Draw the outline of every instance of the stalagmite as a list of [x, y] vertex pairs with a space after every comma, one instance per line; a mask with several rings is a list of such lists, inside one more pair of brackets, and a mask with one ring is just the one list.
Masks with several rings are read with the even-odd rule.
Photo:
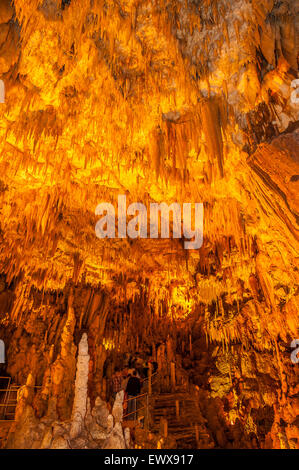
[[124, 436], [126, 448], [129, 449], [130, 447], [130, 430], [127, 426], [124, 430]]
[[114, 422], [113, 416], [110, 414], [109, 413], [107, 420], [107, 430], [108, 434], [111, 434], [112, 430], [113, 430]]
[[113, 428], [113, 429], [111, 433], [108, 437], [106, 441], [104, 442], [103, 447], [105, 449], [125, 449], [126, 445], [124, 436], [122, 426], [120, 422], [117, 422]]
[[72, 421], [70, 433], [70, 437], [73, 438], [77, 437], [80, 433], [84, 424], [84, 421], [87, 409], [88, 378], [89, 365], [89, 361], [90, 357], [88, 353], [88, 338], [86, 333], [84, 333], [80, 341], [77, 362], [77, 367], [75, 387], [75, 392], [73, 408], [72, 413]]
[[124, 392], [123, 390], [119, 392], [118, 392], [115, 399], [112, 411], [112, 413], [115, 423], [120, 422], [122, 422], [123, 416], [123, 406], [124, 396]]

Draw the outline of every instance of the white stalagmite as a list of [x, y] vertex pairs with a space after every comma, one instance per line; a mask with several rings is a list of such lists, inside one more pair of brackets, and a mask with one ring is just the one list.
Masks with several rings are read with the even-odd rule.
[[118, 392], [113, 406], [112, 413], [115, 423], [118, 422], [122, 422], [123, 418], [123, 408], [124, 396], [124, 392], [123, 390], [119, 392]]
[[112, 415], [110, 413], [107, 418], [107, 433], [110, 434], [113, 430], [114, 423], [114, 419]]
[[124, 430], [124, 436], [126, 448], [129, 449], [130, 447], [130, 428], [126, 427]]
[[87, 335], [85, 332], [82, 336], [79, 346], [79, 350], [77, 363], [77, 367], [75, 387], [75, 394], [72, 413], [72, 422], [70, 431], [70, 435], [71, 439], [76, 438], [80, 433], [82, 429], [87, 409], [88, 378], [89, 365], [89, 361], [90, 357], [88, 353], [88, 346]]

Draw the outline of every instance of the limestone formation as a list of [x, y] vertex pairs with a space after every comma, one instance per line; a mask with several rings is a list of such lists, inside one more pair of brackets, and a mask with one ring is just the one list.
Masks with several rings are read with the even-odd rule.
[[[298, 2], [293, 0], [0, 0], [0, 88], [5, 88], [5, 102], [0, 104], [0, 340], [4, 342], [6, 363], [0, 365], [0, 389], [7, 387], [10, 376], [14, 405], [0, 408], [4, 418], [15, 417], [14, 423], [0, 427], [0, 447], [57, 449], [62, 448], [196, 448], [299, 449], [298, 362], [292, 343], [298, 338], [299, 248], [299, 167]], [[118, 208], [119, 196], [125, 196], [128, 205], [142, 203], [149, 214], [151, 204], [203, 203], [203, 243], [200, 249], [185, 250], [186, 234], [175, 239], [176, 226], [170, 212], [169, 237], [161, 238], [127, 237], [118, 227], [123, 210]], [[114, 398], [113, 377], [117, 367], [123, 372], [135, 367], [144, 380], [136, 420], [126, 420], [127, 409], [122, 391]], [[95, 227], [100, 218], [95, 210], [103, 202], [115, 208], [115, 238], [96, 238]], [[134, 214], [127, 217], [127, 224], [136, 222]], [[5, 394], [0, 393], [0, 404], [4, 404]]]
[[77, 363], [77, 368], [75, 386], [75, 392], [73, 408], [72, 415], [72, 423], [70, 433], [72, 439], [76, 438], [80, 433], [82, 429], [87, 409], [88, 381], [89, 361], [90, 357], [88, 354], [88, 344], [87, 335], [85, 332], [82, 337], [79, 345], [79, 349]]
[[114, 420], [115, 423], [120, 422], [122, 422], [123, 418], [123, 409], [124, 395], [124, 391], [122, 390], [123, 391], [118, 392], [115, 399], [112, 411], [112, 413]]
[[108, 436], [103, 445], [103, 449], [125, 449], [126, 447], [125, 440], [122, 427], [120, 422], [117, 422], [114, 426], [114, 427], [110, 435]]

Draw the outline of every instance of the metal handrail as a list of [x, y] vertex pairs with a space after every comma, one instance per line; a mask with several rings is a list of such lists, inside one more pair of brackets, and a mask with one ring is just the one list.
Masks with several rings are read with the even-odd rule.
[[143, 406], [143, 407], [136, 409], [136, 411], [134, 411], [125, 415], [123, 415], [123, 418], [125, 418], [133, 414], [136, 414], [138, 410], [139, 411], [145, 409], [147, 409], [147, 406]]
[[135, 396], [131, 397], [133, 398], [129, 398], [125, 400], [124, 399], [124, 403], [129, 401], [132, 400], [140, 398], [140, 397], [148, 395], [148, 392], [146, 392], [146, 393]]
[[[8, 396], [8, 392], [10, 388], [11, 382], [11, 377], [5, 377], [5, 378], [8, 382], [8, 384], [6, 390], [5, 389], [4, 404], [8, 403], [7, 402]], [[3, 414], [2, 412], [4, 419], [5, 417], [6, 409], [6, 405], [4, 408]], [[4, 377], [1, 378], [4, 379]]]
[[[137, 414], [138, 411], [146, 409], [147, 421], [148, 423], [149, 417], [149, 392], [146, 392], [131, 398], [125, 399], [123, 403], [127, 403], [131, 400], [136, 400], [136, 401], [143, 397], [146, 397], [146, 403], [143, 407], [139, 408], [134, 411], [123, 415], [123, 418], [127, 418], [127, 417], [132, 415]], [[141, 382], [143, 384], [151, 378], [151, 380], [154, 376], [156, 378], [158, 374], [157, 370], [149, 377], [144, 378]]]
[[[124, 403], [131, 400], [136, 399], [143, 396], [148, 395], [148, 392], [141, 394], [129, 399], [124, 400]], [[145, 381], [149, 380], [149, 377], [147, 377], [141, 380], [142, 385]], [[152, 374], [151, 377], [152, 378], [153, 376], [157, 376], [158, 372], [156, 372]]]
[[[0, 422], [4, 422], [15, 421], [10, 419], [5, 419], [5, 416], [14, 416], [15, 414], [16, 407], [18, 403], [19, 391], [27, 386], [27, 387], [35, 389], [41, 388], [41, 386], [25, 385], [21, 386], [16, 384], [12, 384], [12, 378], [8, 377], [0, 376], [0, 379], [7, 381], [7, 387], [4, 389], [0, 389], [0, 392], [5, 392], [4, 398], [2, 403], [0, 403], [0, 407], [1, 415], [4, 419], [1, 419]], [[14, 409], [14, 412], [9, 410]]]
[[136, 405], [136, 410], [129, 413], [123, 415], [123, 418], [127, 418], [127, 417], [137, 413], [139, 411], [145, 409], [147, 410], [147, 418], [149, 414], [148, 410], [149, 408], [149, 404], [148, 397], [149, 395], [146, 391], [146, 393], [138, 395], [139, 396], [134, 397], [124, 400], [124, 403], [128, 402], [132, 400], [136, 400], [137, 403], [137, 400], [143, 397], [146, 397], [146, 405], [142, 406], [144, 407], [137, 408], [137, 406]]

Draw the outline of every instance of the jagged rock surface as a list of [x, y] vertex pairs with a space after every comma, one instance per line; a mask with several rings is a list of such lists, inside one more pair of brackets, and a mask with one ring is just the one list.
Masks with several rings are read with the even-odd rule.
[[[298, 77], [298, 4], [292, 0], [159, 0], [155, 1], [73, 0], [64, 4], [59, 0], [6, 0], [0, 2], [0, 78], [5, 82], [6, 98], [0, 109], [0, 334], [7, 346], [7, 373], [23, 388], [17, 411], [17, 428], [14, 424], [7, 444], [12, 447], [40, 447], [47, 448], [126, 445], [119, 425], [97, 397], [106, 398], [106, 381], [125, 353], [158, 348], [161, 393], [171, 387], [170, 363], [175, 363], [178, 384], [200, 387], [199, 398], [209, 434], [216, 447], [298, 448], [298, 366], [290, 362], [290, 342], [298, 336], [299, 245], [298, 241], [299, 105], [292, 100], [292, 82]], [[204, 202], [204, 243], [200, 250], [187, 252], [179, 240], [115, 239], [98, 240], [95, 235], [95, 207], [103, 201], [117, 205], [118, 194], [127, 194], [127, 202]], [[87, 332], [90, 358], [86, 426], [72, 442], [69, 434], [75, 390], [76, 360], [81, 333]], [[148, 445], [163, 445], [151, 437]], [[173, 346], [166, 348], [168, 334]]]

